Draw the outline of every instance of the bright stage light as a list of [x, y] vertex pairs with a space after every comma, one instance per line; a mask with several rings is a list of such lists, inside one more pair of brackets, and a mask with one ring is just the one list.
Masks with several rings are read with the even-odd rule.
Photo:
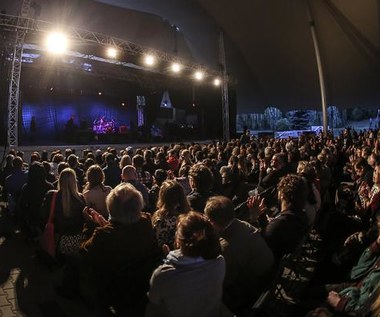
[[194, 77], [195, 79], [200, 81], [201, 80], [204, 78], [204, 73], [201, 71], [197, 71], [194, 73]]
[[180, 72], [182, 68], [182, 65], [176, 62], [174, 62], [171, 66], [172, 71], [176, 73]]
[[221, 82], [222, 81], [218, 78], [215, 78], [213, 83], [214, 83], [215, 86], [220, 86]]
[[144, 59], [146, 65], [148, 66], [152, 66], [154, 65], [156, 61], [154, 56], [152, 55], [146, 55]]
[[110, 47], [108, 48], [107, 49], [107, 56], [110, 58], [114, 59], [116, 58], [118, 54], [118, 50], [114, 47]]
[[56, 54], [62, 54], [67, 51], [68, 45], [68, 39], [66, 35], [64, 33], [56, 31], [49, 34], [48, 35], [46, 39], [46, 47], [49, 52]]

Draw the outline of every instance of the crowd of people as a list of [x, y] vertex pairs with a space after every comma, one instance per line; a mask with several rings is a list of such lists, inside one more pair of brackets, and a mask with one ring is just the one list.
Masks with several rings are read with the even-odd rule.
[[[62, 280], [55, 290], [64, 297], [81, 296], [100, 316], [110, 314], [110, 309], [119, 316], [249, 316], [252, 305], [262, 292], [270, 285], [277, 268], [285, 255], [295, 252], [312, 230], [317, 230], [325, 242], [326, 254], [331, 254], [330, 266], [323, 271], [324, 285], [312, 285], [299, 301], [299, 314], [317, 316], [333, 316], [338, 313], [344, 316], [368, 316], [380, 314], [380, 294], [377, 285], [380, 280], [380, 189], [380, 134], [373, 130], [358, 132], [347, 129], [339, 136], [304, 136], [294, 139], [257, 139], [246, 133], [239, 139], [223, 142], [176, 144], [125, 149], [118, 152], [113, 148], [93, 151], [86, 149], [79, 155], [72, 150], [33, 153], [29, 162], [24, 161], [22, 152], [10, 150], [2, 167], [0, 179], [3, 198], [7, 203], [7, 211], [27, 238], [36, 244], [36, 250], [42, 254], [38, 243], [53, 209], [56, 241], [56, 254], [54, 260], [64, 271]], [[331, 266], [348, 273], [338, 281]]]

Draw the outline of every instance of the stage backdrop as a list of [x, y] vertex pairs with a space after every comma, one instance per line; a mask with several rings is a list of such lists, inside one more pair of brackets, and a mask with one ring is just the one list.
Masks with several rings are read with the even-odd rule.
[[[137, 117], [135, 100], [121, 100], [115, 97], [103, 95], [74, 95], [66, 96], [53, 91], [49, 94], [25, 93], [22, 99], [22, 121], [21, 123], [22, 129], [21, 133], [22, 141], [27, 142], [32, 138], [36, 141], [53, 140], [58, 141], [60, 140], [65, 141], [66, 126], [69, 119], [73, 117], [75, 129], [80, 133], [92, 132], [94, 123], [102, 118], [107, 122], [111, 122], [116, 132], [120, 126], [127, 126], [129, 130], [131, 126], [136, 126]], [[32, 117], [35, 117], [35, 131], [31, 130], [31, 125]]]

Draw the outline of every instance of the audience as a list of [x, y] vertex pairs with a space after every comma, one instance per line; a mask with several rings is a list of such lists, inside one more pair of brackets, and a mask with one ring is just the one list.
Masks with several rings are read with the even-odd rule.
[[[307, 136], [291, 139], [257, 139], [248, 135], [241, 141], [181, 144], [120, 150], [120, 164], [117, 150], [110, 147], [103, 151], [84, 150], [81, 158], [70, 148], [62, 155], [60, 151], [33, 153], [30, 166], [24, 163], [21, 153], [11, 150], [1, 173], [1, 182], [10, 214], [18, 216], [13, 220], [30, 239], [38, 240], [46, 221], [53, 193], [51, 184], [46, 181], [47, 163], [52, 171], [50, 178], [58, 190], [54, 221], [58, 240], [57, 244], [58, 260], [66, 267], [71, 263], [71, 281], [75, 280], [82, 288], [82, 295], [90, 301], [100, 315], [110, 314], [109, 307], [118, 315], [142, 316], [149, 298], [148, 316], [167, 316], [229, 314], [229, 310], [238, 316], [248, 313], [252, 304], [266, 285], [271, 285], [269, 279], [288, 254], [294, 253], [312, 235], [319, 233], [325, 244], [320, 247], [325, 256], [319, 269], [323, 272], [323, 282], [336, 282], [335, 272], [340, 271], [339, 279], [350, 282], [350, 287], [331, 288], [332, 292], [323, 298], [327, 304], [312, 313], [347, 314], [378, 310], [377, 273], [376, 267], [377, 255], [376, 242], [379, 238], [379, 163], [380, 147], [375, 132], [346, 130], [339, 138]], [[89, 223], [96, 228], [79, 252], [79, 246], [84, 237], [82, 231]], [[339, 252], [342, 247], [343, 254], [336, 262], [334, 252]], [[163, 253], [167, 254], [164, 264], [158, 265]], [[343, 272], [351, 271], [351, 281]], [[142, 210], [151, 212], [154, 216], [142, 213]], [[81, 195], [83, 181], [87, 182]], [[87, 176], [83, 180], [83, 169]]]

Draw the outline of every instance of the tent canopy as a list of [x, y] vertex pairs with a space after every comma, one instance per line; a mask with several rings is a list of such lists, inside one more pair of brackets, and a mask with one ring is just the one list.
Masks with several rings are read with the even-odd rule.
[[[218, 41], [220, 29], [225, 33], [227, 64], [227, 70], [237, 81], [237, 112], [260, 112], [268, 106], [275, 106], [284, 111], [292, 109], [319, 109], [321, 105], [317, 66], [310, 28], [310, 20], [308, 16], [308, 3], [310, 6], [320, 49], [325, 80], [328, 104], [343, 108], [359, 106], [377, 109], [380, 105], [380, 2], [376, 0], [241, 0], [237, 2], [225, 0], [178, 0], [174, 1], [168, 0], [80, 0], [34, 0], [41, 5], [41, 20], [56, 20], [58, 15], [64, 18], [66, 23], [73, 24], [91, 30], [125, 38], [134, 42], [176, 54], [217, 69], [218, 65]], [[7, 0], [4, 4], [5, 9], [19, 5], [20, 1]]]

